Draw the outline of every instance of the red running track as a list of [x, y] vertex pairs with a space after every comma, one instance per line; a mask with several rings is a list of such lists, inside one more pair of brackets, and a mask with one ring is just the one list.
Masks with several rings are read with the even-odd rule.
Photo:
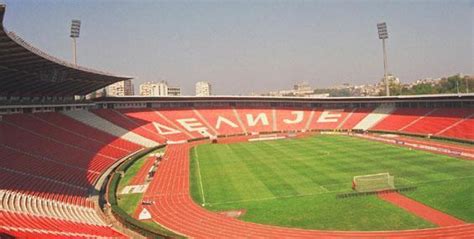
[[144, 184], [149, 172], [155, 161], [155, 157], [153, 156], [151, 156], [144, 159], [146, 161], [142, 166], [137, 174], [134, 176], [129, 184], [130, 185], [139, 185]]
[[183, 144], [179, 145], [168, 145], [165, 155], [145, 195], [145, 200], [152, 200], [155, 204], [145, 206], [151, 213], [154, 221], [175, 232], [194, 238], [444, 238], [448, 237], [457, 238], [468, 238], [474, 236], [474, 224], [464, 224], [460, 225], [417, 230], [368, 232], [307, 230], [294, 228], [287, 228], [246, 222], [208, 211], [198, 205], [192, 200], [189, 190], [189, 150], [192, 144]]
[[404, 196], [396, 192], [391, 192], [387, 193], [379, 193], [378, 197], [397, 206], [406, 210], [411, 213], [416, 215], [439, 226], [449, 226], [465, 224], [465, 222], [454, 217], [432, 208], [414, 200]]

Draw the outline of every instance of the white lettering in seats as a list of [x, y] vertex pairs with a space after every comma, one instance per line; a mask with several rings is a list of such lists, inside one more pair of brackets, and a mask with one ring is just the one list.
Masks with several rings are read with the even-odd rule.
[[291, 113], [292, 115], [296, 115], [296, 118], [294, 120], [288, 119], [284, 119], [283, 122], [287, 124], [296, 124], [302, 122], [304, 117], [304, 112], [302, 111], [292, 111]]
[[177, 119], [177, 122], [181, 124], [186, 130], [190, 132], [194, 132], [196, 131], [201, 133], [201, 132], [209, 130], [203, 125], [203, 124], [196, 119], [194, 118], [186, 118], [184, 119]]
[[254, 118], [252, 114], [246, 114], [248, 126], [253, 126], [257, 125], [258, 122], [261, 121], [262, 125], [269, 125], [268, 119], [265, 113], [260, 113], [257, 115], [258, 116]]
[[233, 128], [238, 128], [238, 125], [237, 125], [233, 122], [226, 118], [221, 116], [218, 116], [215, 129], [220, 129], [222, 123], [224, 123], [232, 127]]
[[344, 110], [342, 109], [334, 109], [336, 110], [323, 111], [317, 121], [319, 123], [325, 123], [338, 122], [339, 118], [343, 115], [340, 113]]
[[171, 134], [182, 133], [179, 130], [165, 126], [155, 122], [153, 122], [154, 127], [155, 127], [159, 134], [163, 135], [167, 135]]

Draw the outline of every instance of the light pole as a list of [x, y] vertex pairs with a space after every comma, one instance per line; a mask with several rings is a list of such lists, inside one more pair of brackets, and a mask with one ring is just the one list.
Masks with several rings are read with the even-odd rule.
[[76, 66], [77, 64], [77, 59], [76, 42], [76, 38], [79, 38], [81, 22], [80, 20], [72, 20], [71, 25], [71, 30], [70, 37], [72, 38], [73, 42], [73, 61]]
[[389, 84], [388, 79], [387, 70], [388, 66], [387, 59], [386, 48], [385, 39], [388, 39], [388, 35], [386, 23], [384, 21], [383, 23], [379, 23], [377, 24], [379, 39], [383, 40], [382, 41], [383, 47], [383, 53], [384, 73], [384, 79], [386, 91], [386, 96], [390, 96]]
[[466, 93], [469, 93], [469, 84], [468, 77], [465, 77], [466, 91]]

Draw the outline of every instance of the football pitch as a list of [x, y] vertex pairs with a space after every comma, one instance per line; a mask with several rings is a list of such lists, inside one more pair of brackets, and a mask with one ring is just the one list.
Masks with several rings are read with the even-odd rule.
[[365, 196], [342, 199], [337, 199], [336, 195], [352, 191], [351, 186], [353, 176], [387, 172], [395, 177], [395, 187], [416, 186], [417, 190], [403, 193], [407, 196], [436, 209], [468, 222], [474, 222], [474, 161], [463, 160], [447, 156], [395, 146], [353, 137], [338, 135], [321, 135], [308, 138], [226, 144], [203, 144], [191, 149], [191, 192], [194, 200], [209, 210], [216, 211], [245, 210], [245, 214], [239, 217], [240, 220], [266, 224], [309, 229], [340, 230], [395, 230], [436, 227], [433, 224], [374, 196]]

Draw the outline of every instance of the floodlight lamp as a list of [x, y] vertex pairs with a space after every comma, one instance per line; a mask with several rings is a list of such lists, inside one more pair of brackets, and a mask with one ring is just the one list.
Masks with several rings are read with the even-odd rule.
[[381, 23], [378, 23], [377, 26], [378, 31], [379, 39], [387, 39], [388, 37], [388, 35], [387, 26], [385, 22]]
[[81, 22], [80, 20], [72, 20], [71, 25], [71, 32], [70, 37], [73, 38], [79, 38]]

